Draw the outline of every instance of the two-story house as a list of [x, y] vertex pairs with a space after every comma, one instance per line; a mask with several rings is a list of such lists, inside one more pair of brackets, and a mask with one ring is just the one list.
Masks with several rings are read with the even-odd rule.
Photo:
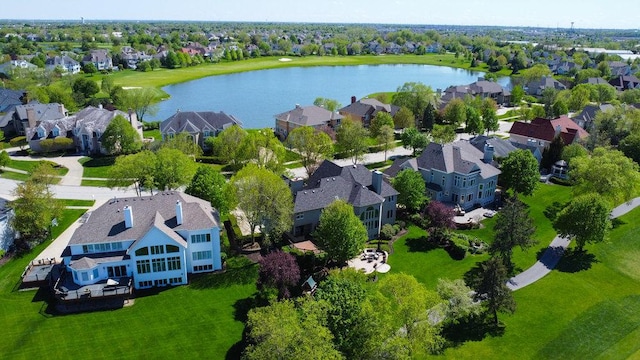
[[187, 284], [189, 274], [220, 270], [222, 266], [221, 256], [219, 215], [209, 202], [180, 192], [163, 192], [152, 196], [112, 199], [90, 213], [88, 218], [73, 234], [62, 255], [68, 275], [77, 286], [96, 284], [105, 284], [110, 280], [118, 282], [124, 278], [132, 279], [133, 286], [137, 289], [158, 286]]
[[405, 169], [410, 169], [420, 172], [426, 184], [427, 194], [430, 198], [444, 203], [455, 204], [466, 210], [470, 209], [476, 206], [485, 206], [494, 202], [498, 176], [502, 172], [493, 164], [494, 148], [488, 144], [483, 151], [478, 150], [469, 141], [462, 140], [446, 144], [430, 143], [418, 158], [399, 159], [384, 173], [391, 177]]
[[275, 116], [275, 134], [282, 139], [286, 139], [291, 131], [298, 127], [309, 126], [319, 130], [325, 127], [336, 128], [340, 125], [343, 116], [337, 112], [332, 112], [316, 105], [301, 107], [303, 106], [298, 105], [293, 109]]
[[111, 57], [106, 49], [98, 49], [96, 50], [91, 50], [82, 60], [83, 65], [90, 63], [94, 64], [94, 65], [98, 71], [109, 70], [113, 69], [113, 63]]
[[142, 138], [143, 132], [143, 125], [137, 119], [136, 113], [132, 111], [128, 114], [118, 110], [112, 111], [105, 109], [100, 104], [98, 108], [90, 106], [85, 108], [73, 115], [58, 119], [38, 121], [34, 123], [29, 123], [29, 127], [25, 133], [31, 149], [36, 152], [40, 152], [43, 150], [39, 143], [45, 139], [54, 139], [58, 137], [65, 137], [74, 139], [73, 146], [78, 152], [90, 154], [107, 154], [101, 143], [101, 137], [107, 127], [115, 117], [119, 115], [128, 120], [130, 124]]
[[396, 214], [397, 191], [383, 179], [383, 174], [377, 171], [371, 171], [361, 164], [346, 166], [342, 167], [326, 159], [303, 185], [303, 180], [291, 181], [290, 186], [294, 195], [294, 213], [293, 236], [303, 236], [312, 233], [318, 225], [322, 210], [337, 199], [341, 199], [353, 206], [355, 214], [360, 218], [367, 230], [369, 238], [374, 238], [378, 236], [383, 225], [395, 223]]
[[385, 112], [394, 117], [400, 108], [397, 105], [385, 104], [376, 99], [370, 98], [366, 98], [356, 101], [356, 97], [352, 96], [350, 104], [338, 110], [340, 114], [346, 117], [350, 117], [361, 121], [364, 127], [369, 127], [372, 119], [380, 112]]
[[37, 101], [32, 101], [27, 104], [17, 105], [10, 108], [0, 119], [0, 123], [5, 124], [5, 127], [11, 127], [13, 128], [11, 132], [20, 135], [26, 135], [27, 128], [34, 127], [38, 123], [42, 121], [56, 120], [61, 119], [67, 116], [67, 112], [63, 104], [54, 103], [42, 104]]
[[467, 96], [493, 99], [498, 105], [508, 105], [511, 100], [511, 95], [510, 91], [499, 84], [495, 82], [485, 80], [481, 78], [477, 81], [467, 85], [451, 86], [446, 89], [445, 90], [440, 99], [442, 108], [450, 101], [457, 98], [463, 99]]
[[588, 132], [582, 128], [567, 116], [563, 116], [553, 119], [537, 118], [528, 123], [520, 121], [514, 122], [509, 132], [511, 142], [527, 145], [532, 145], [537, 146], [541, 152], [552, 142], [555, 136], [561, 136], [566, 146], [576, 141], [583, 140], [589, 136]]
[[53, 70], [57, 68], [62, 69], [64, 73], [71, 74], [76, 74], [80, 72], [81, 68], [80, 63], [67, 55], [61, 56], [55, 56], [47, 58], [45, 62], [45, 68], [49, 70]]
[[197, 144], [204, 149], [205, 145], [205, 140], [210, 137], [215, 137], [223, 130], [233, 125], [242, 126], [242, 122], [237, 118], [232, 115], [229, 115], [223, 112], [203, 111], [205, 112], [185, 111], [177, 111], [175, 114], [163, 121], [160, 125], [160, 130], [163, 140], [171, 139], [178, 134], [183, 132], [188, 133]]

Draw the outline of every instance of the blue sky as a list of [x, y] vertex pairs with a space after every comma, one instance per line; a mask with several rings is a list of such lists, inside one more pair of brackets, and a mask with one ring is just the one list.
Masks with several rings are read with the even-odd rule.
[[443, 0], [315, 0], [186, 0], [167, 2], [159, 0], [115, 0], [99, 2], [72, 0], [53, 1], [49, 0], [24, 0], [20, 1], [2, 0], [0, 7], [0, 19], [84, 19], [162, 20], [247, 21], [291, 22], [320, 22], [426, 24], [479, 25], [558, 27], [570, 27], [573, 20], [575, 28], [614, 28], [639, 29], [640, 0], [617, 0], [613, 1], [595, 0]]

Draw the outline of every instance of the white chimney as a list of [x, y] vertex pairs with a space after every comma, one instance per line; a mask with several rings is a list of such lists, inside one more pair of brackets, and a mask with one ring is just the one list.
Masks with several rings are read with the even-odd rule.
[[381, 194], [382, 186], [382, 179], [383, 175], [380, 171], [376, 170], [372, 172], [372, 186], [374, 190], [377, 194]]
[[125, 225], [125, 228], [132, 228], [133, 224], [132, 209], [131, 207], [127, 205], [123, 209]]
[[177, 225], [181, 225], [183, 222], [183, 218], [182, 205], [180, 200], [177, 200], [176, 203], [176, 219]]

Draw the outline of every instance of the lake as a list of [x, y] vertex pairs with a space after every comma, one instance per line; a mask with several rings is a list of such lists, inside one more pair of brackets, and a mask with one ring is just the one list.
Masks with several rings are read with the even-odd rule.
[[[298, 67], [264, 70], [208, 77], [179, 84], [167, 86], [162, 89], [172, 97], [160, 103], [157, 115], [148, 119], [159, 121], [165, 120], [177, 111], [221, 111], [233, 115], [242, 121], [245, 128], [255, 128], [274, 127], [274, 115], [291, 110], [298, 104], [303, 106], [312, 105], [317, 96], [337, 100], [344, 106], [350, 102], [351, 96], [355, 96], [359, 99], [373, 93], [394, 91], [406, 82], [421, 82], [435, 89], [444, 89], [452, 85], [462, 85], [472, 83], [485, 73], [441, 66], [401, 64], [397, 65], [324, 66], [318, 67]], [[510, 79], [506, 77], [499, 80], [500, 85], [510, 87]]]

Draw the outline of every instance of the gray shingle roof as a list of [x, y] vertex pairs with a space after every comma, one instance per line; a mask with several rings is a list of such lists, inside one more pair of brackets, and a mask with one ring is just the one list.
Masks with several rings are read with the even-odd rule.
[[[176, 232], [180, 230], [198, 230], [207, 229], [220, 226], [217, 211], [206, 201], [186, 194], [175, 192], [163, 192], [152, 196], [112, 199], [91, 213], [89, 219], [75, 231], [70, 240], [69, 245], [79, 244], [102, 243], [130, 240], [137, 240], [142, 237], [154, 226], [164, 232], [174, 240], [179, 241]], [[128, 205], [132, 208], [133, 227], [125, 228], [123, 208]], [[182, 203], [183, 213], [183, 223], [178, 226], [176, 218], [176, 203], [179, 199]]]
[[395, 105], [385, 104], [376, 99], [370, 98], [365, 98], [358, 101], [352, 103], [340, 109], [339, 111], [342, 115], [346, 113], [355, 115], [362, 118], [368, 115], [372, 118], [379, 112], [382, 111], [389, 113], [392, 116], [394, 116], [400, 108]]
[[0, 89], [0, 113], [5, 111], [12, 106], [17, 105], [21, 105], [22, 101], [23, 91], [19, 91], [7, 89]]
[[37, 131], [37, 127], [43, 127], [48, 135], [52, 129], [57, 125], [63, 136], [63, 131], [70, 131], [76, 128], [82, 132], [90, 133], [97, 132], [104, 133], [108, 125], [118, 114], [128, 120], [129, 115], [119, 110], [111, 111], [106, 109], [89, 106], [83, 109], [74, 115], [59, 119], [48, 120], [40, 122], [36, 128], [29, 128], [27, 131], [27, 140], [36, 137]]
[[27, 109], [33, 109], [36, 117], [36, 121], [54, 120], [59, 119], [65, 117], [64, 109], [59, 103], [42, 104], [36, 101], [33, 101], [25, 105], [20, 105], [16, 106], [15, 110], [19, 118], [19, 119], [26, 120], [27, 118]]
[[312, 210], [323, 209], [336, 199], [341, 199], [356, 207], [363, 207], [382, 203], [385, 198], [399, 193], [383, 180], [379, 195], [372, 188], [372, 172], [362, 165], [357, 165], [341, 167], [330, 161], [325, 160], [307, 182], [307, 186], [296, 193], [294, 208], [295, 213], [303, 212]]
[[494, 147], [494, 156], [496, 157], [503, 158], [513, 151], [517, 150], [519, 149], [509, 141], [495, 137], [491, 137], [480, 135], [468, 140], [474, 147], [480, 151], [484, 152], [484, 147], [486, 143]]
[[278, 120], [294, 123], [303, 126], [315, 126], [327, 124], [332, 120], [342, 119], [344, 117], [336, 112], [332, 112], [321, 107], [313, 105], [304, 107], [299, 106], [289, 111], [274, 116]]
[[70, 262], [70, 267], [76, 270], [84, 270], [94, 268], [99, 264], [120, 261], [124, 260], [129, 258], [125, 251], [119, 251], [115, 252], [104, 253], [88, 254], [84, 254], [80, 255], [72, 256]]
[[242, 122], [232, 115], [229, 115], [223, 112], [219, 112], [207, 111], [203, 112], [185, 111], [179, 111], [165, 120], [160, 125], [160, 130], [162, 133], [173, 132], [178, 133], [183, 132], [196, 133], [207, 129], [212, 131], [221, 130], [229, 126], [236, 124], [241, 126]]
[[431, 142], [417, 159], [417, 164], [419, 168], [428, 170], [433, 169], [447, 173], [454, 173], [467, 174], [479, 170], [481, 177], [485, 179], [500, 174], [500, 170], [489, 164], [483, 162], [484, 153], [475, 148], [469, 141], [462, 140], [443, 145]]

